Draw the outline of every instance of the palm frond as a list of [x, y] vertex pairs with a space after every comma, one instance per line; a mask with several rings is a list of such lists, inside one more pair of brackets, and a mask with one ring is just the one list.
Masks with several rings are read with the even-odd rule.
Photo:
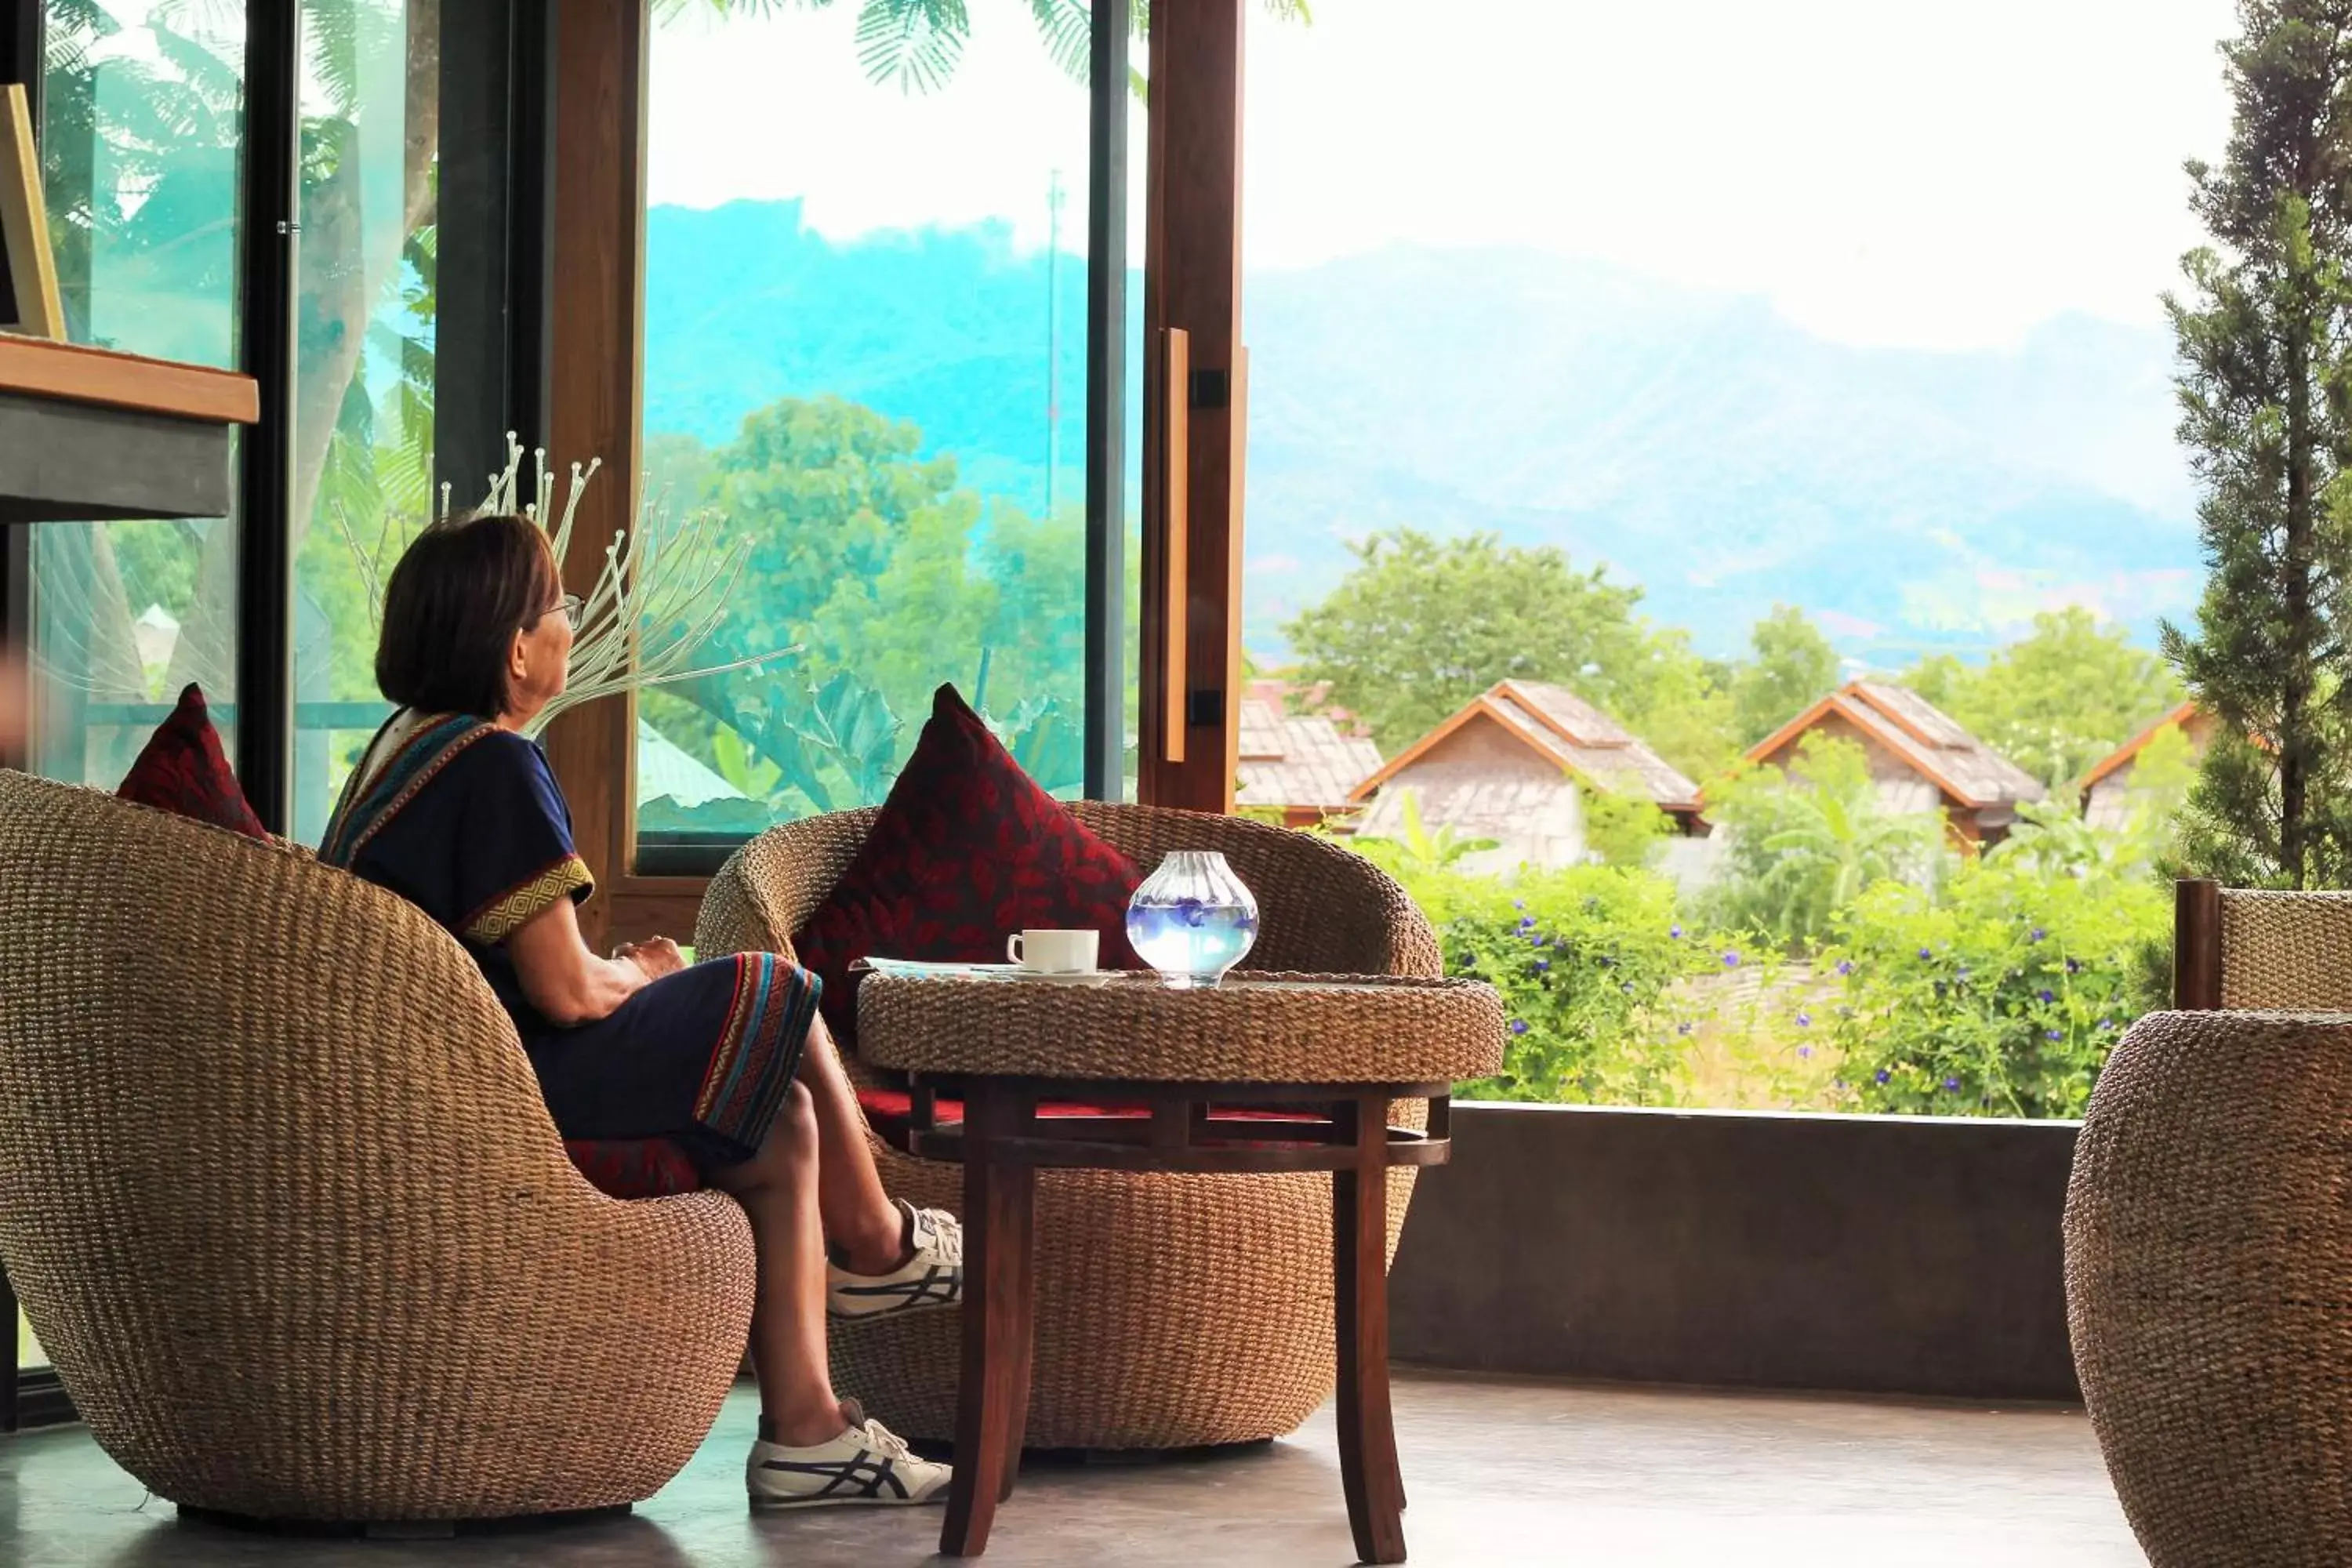
[[969, 15], [963, 0], [863, 0], [855, 34], [859, 59], [870, 80], [881, 85], [897, 85], [906, 93], [929, 92], [944, 86], [959, 64], [969, 36]]
[[1092, 12], [1086, 0], [1029, 0], [1029, 5], [1040, 38], [1055, 65], [1081, 85], [1090, 80], [1092, 48]]

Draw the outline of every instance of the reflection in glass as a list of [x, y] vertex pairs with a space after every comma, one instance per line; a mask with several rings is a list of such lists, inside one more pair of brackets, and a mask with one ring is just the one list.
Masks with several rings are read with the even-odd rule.
[[[160, 0], [52, 1], [46, 15], [40, 137], [42, 174], [69, 335], [74, 341], [216, 366], [236, 364], [244, 33], [241, 7], [171, 5]], [[36, 674], [32, 765], [50, 775], [111, 788], [181, 685], [198, 681], [216, 705], [235, 699], [236, 524], [230, 520], [43, 525], [32, 531], [29, 631]]]

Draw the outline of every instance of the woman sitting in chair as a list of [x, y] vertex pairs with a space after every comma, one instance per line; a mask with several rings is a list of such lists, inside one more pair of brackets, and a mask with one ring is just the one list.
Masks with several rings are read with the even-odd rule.
[[910, 1454], [904, 1442], [836, 1397], [829, 1378], [825, 1321], [950, 1304], [961, 1296], [961, 1235], [953, 1217], [890, 1200], [881, 1187], [853, 1092], [817, 1012], [818, 981], [773, 954], [687, 964], [675, 942], [661, 937], [600, 958], [583, 942], [574, 907], [593, 888], [572, 838], [569, 811], [542, 752], [522, 731], [564, 689], [580, 601], [564, 595], [546, 534], [530, 519], [494, 515], [447, 521], [429, 528], [399, 560], [387, 586], [375, 673], [396, 713], [376, 736], [344, 791], [320, 855], [411, 900], [461, 941], [515, 1022], [555, 1123], [568, 1140], [671, 1139], [748, 1212], [758, 1258], [751, 1348], [763, 1411], [746, 1475], [754, 1508], [942, 1501], [950, 1472]]

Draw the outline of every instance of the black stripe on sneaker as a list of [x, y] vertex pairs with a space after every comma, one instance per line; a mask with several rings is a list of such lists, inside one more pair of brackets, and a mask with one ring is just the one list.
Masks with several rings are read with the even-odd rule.
[[783, 1473], [826, 1478], [823, 1489], [806, 1495], [810, 1500], [850, 1494], [870, 1499], [881, 1496], [886, 1485], [899, 1500], [909, 1496], [907, 1488], [895, 1470], [895, 1459], [874, 1460], [868, 1453], [862, 1453], [856, 1459], [835, 1462], [802, 1462], [770, 1459], [761, 1461], [761, 1468]]
[[923, 1306], [951, 1304], [961, 1300], [962, 1279], [961, 1268], [931, 1266], [921, 1279], [908, 1279], [835, 1287], [835, 1295], [866, 1301], [898, 1298], [892, 1311]]

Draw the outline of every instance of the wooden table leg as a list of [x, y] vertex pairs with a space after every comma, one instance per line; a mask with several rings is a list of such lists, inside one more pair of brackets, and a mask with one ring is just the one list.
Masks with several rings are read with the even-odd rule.
[[962, 1307], [962, 1350], [952, 1485], [940, 1547], [945, 1556], [976, 1556], [984, 1552], [997, 1504], [1011, 1492], [1025, 1423], [1033, 1325], [1032, 1211], [1034, 1176], [1027, 1167], [996, 1165], [991, 1144], [1014, 1122], [1018, 1106], [1012, 1094], [974, 1082], [967, 1101], [963, 1154], [966, 1292]]
[[1405, 1562], [1401, 1469], [1395, 1446], [1388, 1369], [1389, 1333], [1386, 1288], [1387, 1129], [1389, 1103], [1385, 1097], [1367, 1096], [1354, 1102], [1351, 1117], [1358, 1161], [1334, 1175], [1334, 1273], [1338, 1359], [1338, 1421], [1343, 1487], [1360, 1562], [1387, 1565]]

